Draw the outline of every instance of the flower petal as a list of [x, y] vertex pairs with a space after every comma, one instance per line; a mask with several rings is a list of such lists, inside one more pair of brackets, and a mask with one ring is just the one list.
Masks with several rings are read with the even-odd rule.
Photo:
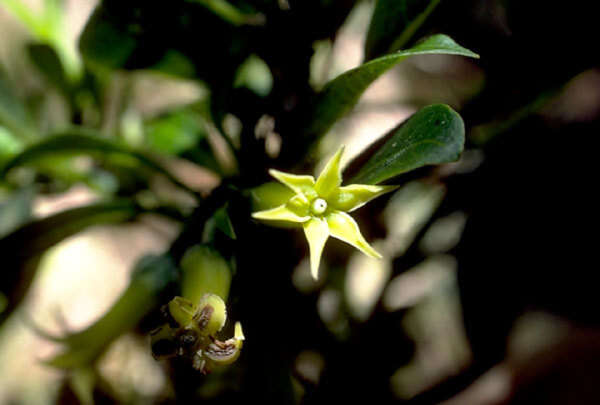
[[329, 231], [327, 222], [320, 218], [312, 218], [311, 220], [304, 223], [303, 226], [306, 237], [309, 243], [310, 253], [311, 274], [315, 280], [318, 278], [318, 271], [321, 257], [324, 245], [329, 236]]
[[337, 188], [341, 185], [342, 181], [340, 162], [344, 150], [344, 146], [341, 146], [334, 156], [329, 160], [326, 166], [320, 174], [317, 180], [315, 187], [316, 192], [323, 198], [327, 198], [336, 191]]
[[288, 187], [298, 194], [302, 194], [310, 196], [315, 193], [314, 191], [315, 181], [313, 176], [307, 175], [296, 175], [283, 172], [273, 169], [269, 170], [269, 174]]
[[297, 223], [302, 223], [310, 220], [311, 216], [300, 216], [295, 213], [291, 210], [284, 204], [278, 207], [271, 209], [252, 213], [252, 217], [257, 219], [268, 220], [275, 220], [292, 222]]
[[345, 242], [350, 244], [360, 250], [367, 255], [371, 257], [378, 258], [382, 257], [377, 251], [368, 244], [362, 235], [357, 224], [352, 217], [344, 212], [339, 211], [335, 211], [326, 216], [330, 235]]
[[397, 189], [397, 186], [386, 186], [370, 185], [354, 184], [347, 186], [339, 187], [337, 191], [330, 197], [329, 202], [332, 207], [341, 211], [350, 212], [359, 208], [371, 200], [383, 194]]

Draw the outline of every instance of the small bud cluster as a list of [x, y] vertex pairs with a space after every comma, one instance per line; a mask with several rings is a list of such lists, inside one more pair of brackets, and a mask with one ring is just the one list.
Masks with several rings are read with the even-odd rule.
[[179, 356], [191, 358], [194, 367], [204, 373], [208, 373], [217, 367], [230, 364], [236, 360], [239, 356], [244, 338], [240, 323], [236, 323], [234, 337], [224, 341], [217, 340], [216, 335], [224, 326], [227, 318], [225, 304], [219, 296], [214, 294], [204, 294], [197, 305], [182, 297], [175, 297], [161, 309], [167, 323], [151, 332], [151, 345], [153, 356], [157, 359]]

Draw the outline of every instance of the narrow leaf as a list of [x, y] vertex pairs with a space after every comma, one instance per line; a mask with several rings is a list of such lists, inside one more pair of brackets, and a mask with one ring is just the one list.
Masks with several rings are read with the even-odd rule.
[[426, 19], [433, 11], [441, 0], [377, 0], [374, 12], [371, 20], [365, 45], [365, 60], [370, 60], [391, 51], [396, 51], [405, 46]]
[[237, 238], [235, 232], [232, 222], [227, 211], [227, 206], [224, 206], [216, 211], [213, 217], [215, 221], [216, 228], [222, 231], [225, 235], [234, 240]]
[[3, 261], [0, 277], [0, 292], [6, 295], [8, 302], [6, 310], [0, 314], [0, 324], [23, 298], [36, 272], [39, 259], [44, 251], [65, 239], [92, 225], [122, 222], [133, 218], [140, 213], [140, 209], [130, 201], [114, 201], [116, 202], [100, 203], [68, 210], [29, 223], [0, 239], [0, 255]]
[[95, 135], [90, 131], [79, 129], [72, 129], [63, 133], [52, 136], [38, 143], [31, 146], [5, 164], [0, 170], [0, 178], [4, 177], [10, 170], [16, 167], [34, 163], [39, 160], [58, 153], [71, 154], [88, 154], [94, 156], [104, 156], [112, 154], [123, 155], [134, 159], [143, 165], [163, 175], [176, 185], [193, 194], [196, 193], [177, 179], [159, 163], [153, 159], [142, 153], [131, 149], [126, 146], [99, 137]]
[[350, 110], [358, 101], [363, 92], [381, 75], [408, 57], [416, 55], [437, 54], [457, 55], [478, 58], [478, 55], [460, 46], [446, 35], [439, 34], [430, 37], [409, 49], [375, 59], [360, 66], [344, 73], [328, 83], [318, 96], [313, 108], [310, 120], [305, 132], [309, 138], [315, 138], [326, 133], [333, 124]]
[[58, 368], [70, 369], [87, 366], [97, 359], [112, 342], [123, 333], [134, 328], [142, 318], [160, 305], [160, 295], [170, 283], [174, 281], [177, 274], [177, 270], [171, 258], [166, 256], [146, 256], [139, 261], [133, 274], [131, 282], [125, 291], [106, 314], [88, 328], [80, 332], [67, 336], [65, 340], [66, 346], [65, 350], [45, 363]]
[[392, 178], [403, 173], [426, 165], [439, 164], [454, 161], [458, 159], [464, 148], [465, 134], [464, 124], [460, 115], [446, 105], [431, 105], [420, 110], [403, 123], [389, 134], [389, 138], [366, 163], [351, 181], [351, 183], [376, 184]]

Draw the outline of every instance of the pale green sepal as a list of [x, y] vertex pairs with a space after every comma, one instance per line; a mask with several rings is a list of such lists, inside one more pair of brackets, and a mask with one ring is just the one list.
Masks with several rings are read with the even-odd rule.
[[315, 190], [323, 198], [327, 198], [334, 193], [341, 184], [342, 180], [340, 161], [344, 150], [344, 146], [341, 146], [333, 157], [328, 162], [316, 181]]
[[332, 207], [338, 210], [346, 212], [351, 212], [361, 207], [373, 199], [381, 195], [397, 189], [397, 186], [384, 186], [370, 185], [355, 184], [347, 186], [339, 187], [337, 191], [330, 197], [329, 202]]
[[268, 210], [252, 213], [252, 217], [258, 219], [266, 220], [285, 221], [297, 223], [304, 223], [312, 218], [309, 216], [300, 216], [295, 213], [291, 210], [285, 205], [281, 205], [281, 206]]
[[314, 193], [314, 189], [315, 183], [314, 177], [309, 175], [297, 175], [286, 173], [273, 169], [269, 170], [270, 175], [291, 189], [298, 194]]
[[241, 323], [239, 321], [235, 323], [234, 332], [234, 339], [236, 339], [239, 341], [243, 341], [245, 340], [245, 336], [242, 329]]
[[374, 258], [381, 258], [382, 256], [373, 248], [369, 245], [362, 235], [357, 224], [352, 217], [344, 212], [339, 211], [335, 211], [326, 216], [330, 235], [347, 243], [348, 243], [357, 248], [367, 255]]
[[320, 260], [324, 246], [329, 236], [329, 230], [327, 222], [320, 218], [315, 217], [303, 224], [305, 235], [309, 243], [310, 256], [311, 274], [314, 279], [317, 280]]

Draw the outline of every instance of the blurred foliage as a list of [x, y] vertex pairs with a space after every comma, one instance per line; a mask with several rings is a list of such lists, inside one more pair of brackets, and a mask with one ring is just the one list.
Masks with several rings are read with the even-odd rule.
[[[27, 32], [0, 63], [0, 253], [3, 258], [0, 287], [0, 328], [19, 315], [45, 254], [69, 238], [100, 224], [119, 226], [161, 216], [175, 230], [164, 252], [139, 259], [124, 292], [102, 316], [85, 330], [56, 336], [30, 324], [39, 335], [62, 346], [62, 351], [44, 363], [67, 371], [57, 400], [87, 403], [169, 403], [255, 401], [272, 403], [317, 403], [365, 400], [380, 402], [438, 403], [453, 396], [503, 359], [505, 342], [514, 319], [530, 302], [525, 288], [516, 300], [489, 283], [509, 287], [520, 279], [515, 273], [536, 267], [535, 261], [502, 274], [514, 264], [510, 241], [515, 237], [524, 256], [527, 237], [520, 226], [537, 236], [543, 215], [536, 210], [556, 196], [533, 197], [529, 184], [545, 184], [539, 179], [554, 175], [556, 162], [561, 162], [566, 142], [560, 138], [568, 130], [587, 135], [597, 128], [598, 109], [575, 123], [562, 121], [556, 109], [565, 108], [564, 116], [580, 117], [578, 106], [595, 101], [568, 91], [597, 66], [597, 55], [589, 49], [590, 14], [575, 6], [555, 7], [541, 2], [462, 0], [178, 0], [163, 2], [102, 0], [96, 3], [75, 41], [68, 30], [70, 1], [46, 0], [34, 7], [26, 0], [0, 0], [0, 22], [11, 19]], [[354, 256], [348, 247], [338, 243], [322, 257], [319, 280], [311, 280], [307, 252], [298, 231], [268, 228], [251, 218], [251, 212], [286, 203], [294, 193], [270, 181], [269, 169], [310, 174], [346, 140], [365, 112], [400, 106], [411, 112], [389, 130], [369, 134], [347, 164], [343, 177], [352, 183], [400, 185], [399, 190], [361, 209], [356, 217], [365, 236], [384, 257], [381, 261]], [[159, 364], [169, 383], [151, 398], [126, 399], [103, 380], [102, 359], [126, 332], [145, 335], [161, 326], [182, 348], [190, 328], [170, 328], [161, 307], [181, 295], [195, 308], [206, 292], [218, 294], [227, 305], [227, 318], [241, 321], [247, 341], [237, 361], [206, 376], [194, 369], [193, 356], [173, 356]], [[64, 194], [83, 184], [92, 196], [91, 202], [43, 215], [38, 208], [42, 199]], [[339, 59], [348, 57], [348, 35], [364, 57], [329, 81]], [[214, 332], [201, 345], [218, 353], [229, 348]], [[531, 170], [528, 161], [553, 156]], [[222, 334], [234, 336], [232, 322], [226, 323]], [[541, 292], [535, 302], [552, 306]], [[539, 279], [524, 276], [530, 288]], [[557, 50], [567, 50], [570, 56], [558, 57]]]

